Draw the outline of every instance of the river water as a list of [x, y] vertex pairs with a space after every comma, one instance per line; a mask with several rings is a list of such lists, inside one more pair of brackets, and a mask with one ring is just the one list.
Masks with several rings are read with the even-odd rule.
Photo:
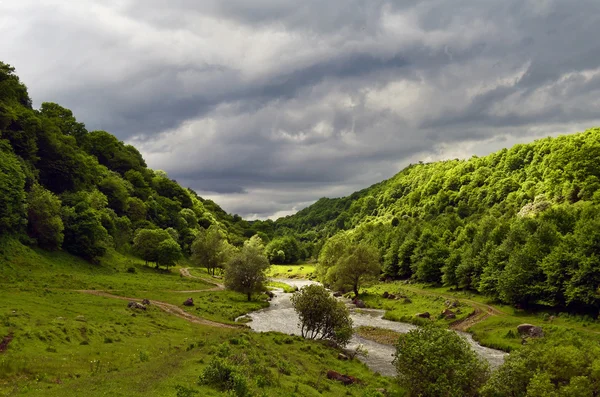
[[[285, 293], [280, 289], [276, 291], [269, 307], [246, 315], [253, 320], [246, 324], [256, 332], [276, 331], [292, 335], [301, 335], [299, 324], [299, 319], [292, 306], [290, 299], [292, 294]], [[353, 350], [361, 344], [368, 352], [367, 357], [357, 357], [374, 371], [386, 376], [395, 376], [396, 372], [392, 363], [395, 347], [374, 342], [354, 335], [347, 348]], [[353, 322], [355, 327], [360, 326], [370, 326], [387, 329], [402, 333], [406, 333], [415, 328], [412, 324], [391, 321], [383, 319], [384, 310], [368, 309], [357, 309], [348, 304]], [[501, 351], [484, 347], [473, 340], [470, 334], [459, 332], [459, 334], [467, 340], [471, 346], [478, 354], [489, 362], [492, 368], [496, 368], [503, 363], [506, 353]], [[285, 283], [294, 287], [301, 288], [314, 282], [308, 280], [292, 279], [275, 279], [274, 281]]]

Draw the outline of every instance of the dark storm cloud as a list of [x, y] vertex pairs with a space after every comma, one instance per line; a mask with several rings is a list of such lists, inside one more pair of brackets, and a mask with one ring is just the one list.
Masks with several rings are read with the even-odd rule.
[[202, 0], [61, 1], [5, 0], [0, 3], [1, 59], [15, 65], [36, 104], [52, 100], [72, 109], [90, 129], [105, 129], [140, 148], [151, 167], [165, 169], [173, 178], [222, 204], [228, 210], [252, 217], [284, 215], [308, 205], [319, 197], [344, 195], [391, 176], [409, 162], [482, 154], [513, 143], [600, 124], [600, 2], [593, 0], [570, 2], [554, 0], [503, 1], [455, 0], [404, 1], [366, 0], [298, 1], [284, 0]]

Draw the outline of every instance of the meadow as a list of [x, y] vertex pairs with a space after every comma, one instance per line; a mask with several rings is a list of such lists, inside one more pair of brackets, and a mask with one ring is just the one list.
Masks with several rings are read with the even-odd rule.
[[[237, 395], [292, 396], [332, 395], [378, 396], [378, 389], [386, 389], [390, 395], [403, 395], [393, 380], [373, 373], [359, 361], [337, 361], [338, 351], [321, 343], [276, 333], [257, 334], [242, 325], [234, 325], [233, 318], [269, 304], [258, 296], [251, 302], [247, 302], [244, 295], [216, 288], [199, 268], [189, 272], [203, 279], [182, 277], [179, 266], [168, 271], [155, 269], [132, 257], [112, 252], [95, 266], [63, 252], [49, 252], [28, 248], [13, 240], [6, 240], [0, 246], [0, 341], [8, 335], [12, 338], [0, 356], [0, 396], [107, 396], [221, 396], [223, 391], [218, 385], [198, 383], [200, 376], [217, 363], [225, 363], [234, 368], [245, 387]], [[145, 299], [173, 304], [199, 319], [213, 320], [217, 325], [199, 324], [160, 308], [158, 303], [149, 305], [145, 311], [127, 308], [128, 298]], [[327, 369], [349, 374], [363, 381], [360, 385], [345, 386], [324, 377]], [[184, 307], [181, 302], [192, 296], [196, 306]]]

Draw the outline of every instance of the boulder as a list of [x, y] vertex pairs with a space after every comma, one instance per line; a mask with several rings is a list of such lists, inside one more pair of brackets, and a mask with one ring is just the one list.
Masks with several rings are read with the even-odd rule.
[[130, 301], [127, 306], [129, 307], [127, 308], [133, 309], [146, 310], [146, 306], [144, 306], [144, 305], [134, 301]]
[[409, 304], [413, 302], [412, 301], [410, 298], [407, 297], [403, 299], [403, 303], [405, 304]]
[[340, 353], [339, 353], [337, 357], [338, 359], [339, 360], [346, 361], [348, 360], [348, 356], [344, 355], [346, 354]]
[[358, 379], [354, 377], [348, 375], [344, 375], [338, 372], [333, 370], [329, 370], [328, 372], [327, 370], [327, 378], [333, 380], [338, 381], [344, 384], [345, 385], [352, 385], [350, 384], [358, 383]]
[[274, 293], [268, 290], [266, 292], [265, 290], [265, 295], [266, 295], [271, 299], [275, 296]]
[[396, 299], [396, 295], [393, 294], [389, 294], [388, 297], [388, 299], [392, 299], [390, 300]]
[[382, 294], [382, 296], [385, 300], [386, 299], [388, 298], [390, 294], [386, 291]]
[[442, 315], [443, 315], [445, 319], [454, 319], [456, 318], [456, 314], [449, 309], [446, 309], [442, 311]]
[[185, 300], [183, 304], [185, 306], [194, 306], [193, 299], [191, 298], [189, 298]]
[[530, 324], [520, 324], [517, 328], [518, 333], [523, 336], [536, 337], [543, 337], [544, 335], [543, 329], [541, 327]]
[[352, 302], [357, 306], [355, 307], [362, 308], [366, 308], [365, 302], [359, 299], [356, 299]]
[[429, 312], [423, 312], [425, 313], [420, 313], [416, 314], [417, 317], [429, 319], [431, 316]]
[[147, 299], [143, 299], [142, 304], [148, 306], [152, 303]]
[[336, 297], [340, 297], [344, 294], [342, 292], [338, 291], [334, 293], [333, 296]]

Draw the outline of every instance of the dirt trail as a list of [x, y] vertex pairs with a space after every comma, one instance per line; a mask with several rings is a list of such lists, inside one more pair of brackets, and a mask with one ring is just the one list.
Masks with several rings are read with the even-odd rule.
[[465, 332], [471, 327], [483, 321], [491, 316], [504, 316], [508, 314], [493, 306], [483, 303], [468, 299], [458, 298], [454, 295], [428, 291], [413, 287], [407, 286], [402, 287], [413, 292], [427, 295], [444, 297], [444, 298], [457, 300], [463, 303], [468, 304], [474, 308], [474, 312], [464, 319], [456, 321], [450, 325], [450, 328], [456, 330]]
[[182, 276], [187, 278], [198, 279], [205, 282], [215, 285], [215, 287], [211, 289], [202, 290], [194, 291], [173, 291], [176, 292], [191, 292], [212, 291], [217, 291], [224, 290], [225, 286], [222, 284], [218, 283], [213, 280], [195, 276], [191, 275], [189, 271], [189, 268], [180, 268], [180, 273]]
[[[220, 323], [205, 319], [188, 313], [182, 309], [175, 305], [160, 301], [150, 300], [151, 305], [154, 305], [166, 312], [174, 315], [192, 323], [204, 325], [221, 328], [240, 328], [235, 326]], [[102, 291], [92, 290], [76, 290], [79, 292], [98, 296], [129, 301], [141, 302], [142, 299], [119, 296]]]

